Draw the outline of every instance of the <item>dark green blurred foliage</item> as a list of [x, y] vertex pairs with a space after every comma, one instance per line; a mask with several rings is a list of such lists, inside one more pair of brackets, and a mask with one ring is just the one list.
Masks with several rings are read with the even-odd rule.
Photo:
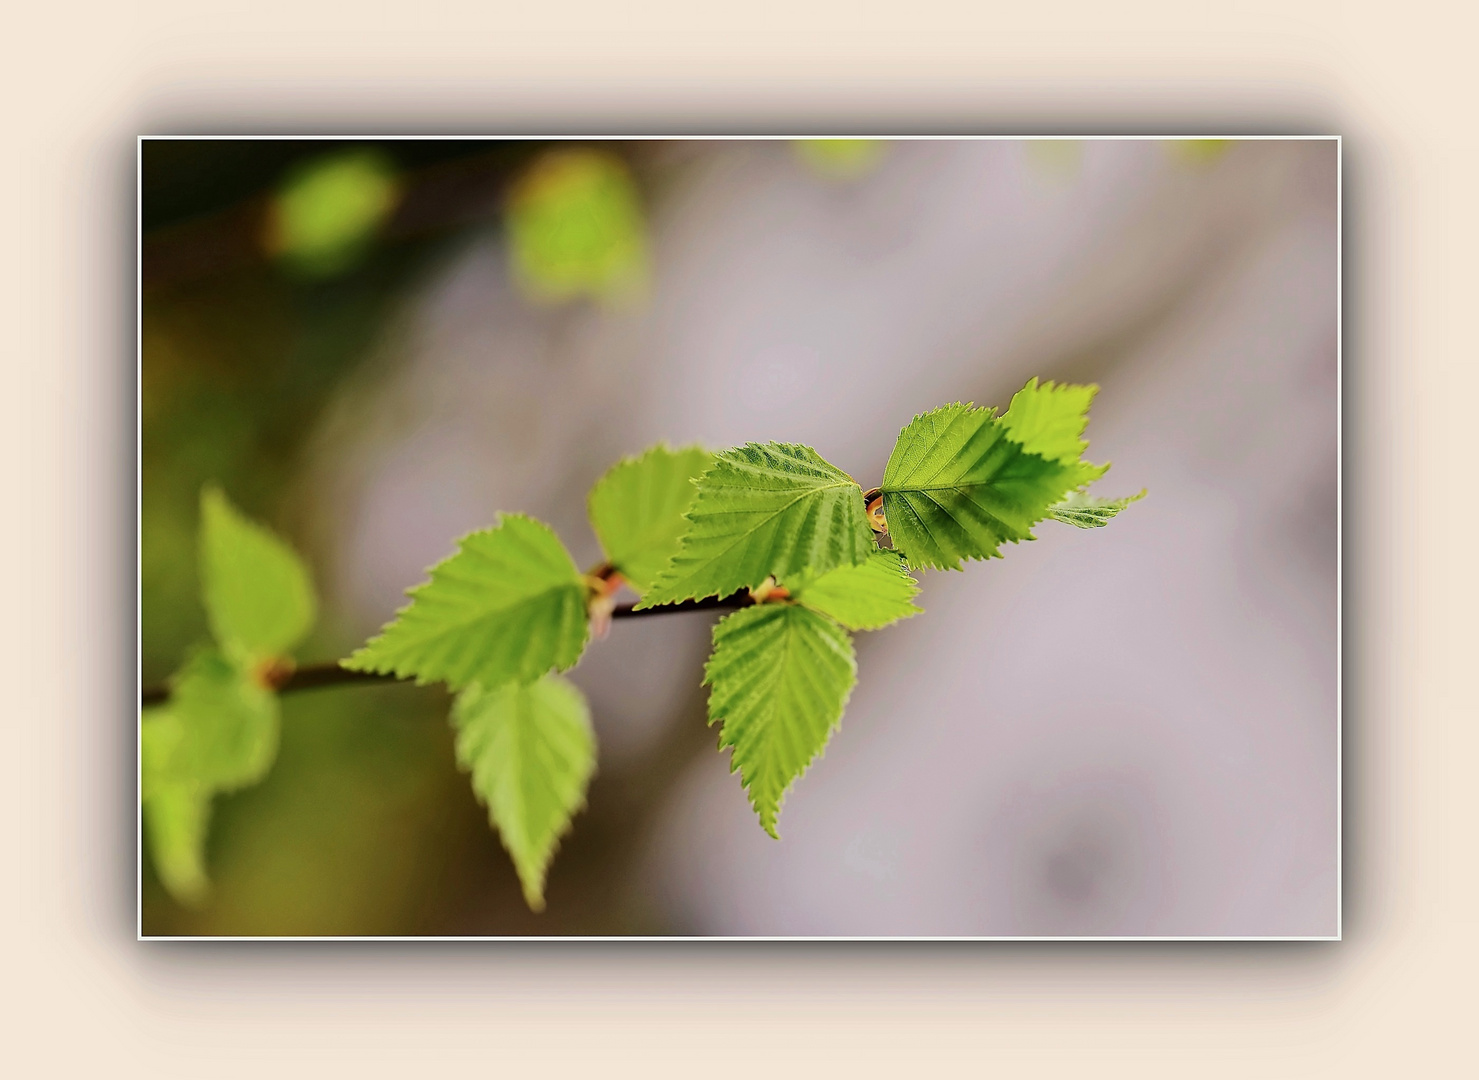
[[[164, 680], [209, 633], [199, 596], [197, 538], [201, 487], [215, 481], [247, 515], [267, 523], [305, 556], [318, 582], [332, 579], [325, 555], [309, 543], [315, 493], [304, 484], [305, 444], [335, 395], [367, 376], [366, 359], [419, 283], [477, 232], [498, 232], [508, 188], [546, 148], [536, 143], [442, 142], [327, 143], [316, 141], [146, 141], [143, 150], [142, 456], [141, 571], [142, 677], [147, 684]], [[516, 876], [456, 760], [444, 693], [411, 687], [373, 686], [284, 694], [279, 755], [262, 784], [215, 798], [207, 854], [212, 893], [197, 911], [171, 901], [145, 856], [142, 923], [146, 935], [494, 934], [663, 932], [619, 893], [640, 849], [643, 829], [691, 756], [712, 749], [701, 721], [685, 728], [635, 774], [614, 769], [597, 777], [576, 833], [566, 840], [548, 886], [549, 910], [537, 916], [527, 911]], [[272, 200], [326, 163], [374, 159], [380, 175], [398, 177], [393, 210], [343, 215], [345, 221], [374, 224], [349, 245], [354, 255], [325, 275], [303, 274], [270, 250]], [[617, 218], [615, 260], [602, 264], [619, 281], [635, 247], [645, 257], [645, 236], [630, 236], [635, 189], [622, 163]], [[319, 625], [296, 653], [304, 663], [344, 656], [352, 647], [327, 594]], [[610, 207], [609, 169], [594, 189], [596, 205]], [[703, 698], [695, 687], [692, 712], [700, 718]], [[690, 615], [700, 636], [709, 619]]]
[[[305, 439], [334, 392], [355, 376], [404, 293], [438, 256], [447, 234], [433, 231], [391, 245], [359, 245], [355, 256], [331, 282], [292, 272], [260, 246], [263, 229], [228, 227], [245, 213], [262, 223], [269, 200], [305, 176], [324, 175], [314, 162], [357, 162], [350, 180], [365, 180], [367, 160], [385, 177], [392, 169], [383, 153], [304, 143], [148, 143], [144, 147], [143, 219], [159, 225], [144, 232], [144, 293], [142, 309], [142, 489], [141, 548], [143, 679], [155, 683], [177, 668], [191, 646], [207, 637], [196, 563], [200, 488], [209, 481], [221, 483], [249, 514], [269, 522], [302, 550], [301, 519], [292, 509], [311, 495], [295, 490]], [[485, 845], [483, 817], [453, 765], [443, 703], [432, 694], [391, 688], [285, 696], [281, 753], [263, 785], [218, 799], [208, 855], [217, 888], [200, 912], [187, 912], [168, 899], [146, 858], [143, 923], [146, 933], [331, 933], [414, 932], [425, 895], [447, 897], [446, 882], [425, 864], [464, 844]], [[306, 659], [332, 658], [346, 645], [329, 617], [300, 652]], [[462, 157], [508, 153], [489, 144], [458, 144]], [[183, 236], [192, 244], [190, 259], [175, 258]]]

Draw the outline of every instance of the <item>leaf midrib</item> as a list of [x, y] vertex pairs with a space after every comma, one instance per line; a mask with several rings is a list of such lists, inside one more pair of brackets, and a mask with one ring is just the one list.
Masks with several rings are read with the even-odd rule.
[[504, 616], [521, 610], [544, 600], [552, 594], [565, 589], [581, 589], [581, 583], [575, 579], [551, 585], [535, 593], [526, 594], [511, 604], [491, 609], [485, 607], [473, 616], [459, 620], [437, 620], [435, 629], [424, 634], [420, 639], [425, 642], [438, 640], [448, 635], [462, 632], [474, 625], [492, 618]]

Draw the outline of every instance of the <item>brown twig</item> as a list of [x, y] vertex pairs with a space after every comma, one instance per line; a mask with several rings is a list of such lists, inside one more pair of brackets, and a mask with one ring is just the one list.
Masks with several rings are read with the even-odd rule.
[[[278, 693], [360, 683], [381, 683], [402, 681], [391, 675], [354, 671], [341, 667], [337, 661], [299, 666], [276, 687]], [[633, 610], [633, 604], [621, 605], [614, 609], [611, 617], [615, 619], [700, 611], [733, 609], [749, 606], [753, 601], [748, 590], [724, 598], [713, 597], [702, 600], [663, 605], [641, 610]], [[166, 682], [143, 687], [141, 695], [141, 706], [157, 705], [167, 701], [170, 695], [170, 687]]]

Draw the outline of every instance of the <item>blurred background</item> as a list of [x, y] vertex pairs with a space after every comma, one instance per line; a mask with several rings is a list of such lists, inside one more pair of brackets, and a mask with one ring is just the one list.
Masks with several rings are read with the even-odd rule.
[[216, 890], [199, 911], [175, 906], [144, 859], [145, 934], [1326, 935], [1336, 931], [1337, 149], [1334, 141], [670, 141], [608, 142], [146, 140], [142, 145], [142, 678], [162, 680], [206, 632], [194, 566], [198, 489], [210, 479], [292, 541], [312, 562], [324, 610], [301, 661], [341, 657], [380, 626], [460, 535], [507, 509], [550, 521], [583, 566], [599, 557], [584, 516], [585, 491], [614, 460], [659, 440], [720, 448], [751, 440], [805, 441], [868, 487], [878, 483], [897, 431], [916, 413], [955, 399], [1002, 406], [1029, 376], [1098, 383], [1088, 457], [1115, 464], [1096, 491], [1150, 494], [1102, 531], [1046, 523], [1001, 560], [922, 577], [924, 616], [858, 640], [860, 677], [838, 735], [785, 801], [779, 844], [761, 832], [705, 721], [702, 671], [712, 614], [619, 621], [572, 673], [592, 701], [600, 770], [551, 870], [545, 913], [526, 910], [511, 865], [456, 764], [441, 691], [377, 685], [286, 694], [280, 758], [263, 785], [217, 800], [208, 858]]

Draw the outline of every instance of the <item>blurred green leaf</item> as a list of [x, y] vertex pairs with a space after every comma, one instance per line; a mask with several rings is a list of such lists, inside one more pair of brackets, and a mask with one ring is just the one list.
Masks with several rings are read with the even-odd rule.
[[636, 458], [625, 458], [597, 480], [588, 497], [589, 518], [608, 560], [638, 594], [645, 592], [678, 550], [680, 539], [688, 524], [683, 515], [698, 497], [694, 481], [713, 463], [713, 455], [696, 445], [674, 450], [659, 444]]
[[231, 791], [258, 782], [270, 768], [277, 749], [279, 717], [277, 697], [245, 667], [212, 647], [198, 649], [173, 680], [171, 697], [161, 716], [152, 722], [167, 725], [146, 748], [144, 775], [147, 786], [150, 781], [198, 783], [214, 791]]
[[211, 647], [195, 652], [174, 680], [168, 705], [146, 711], [141, 721], [142, 795], [152, 856], [162, 881], [179, 902], [198, 905], [209, 887], [203, 857], [212, 796], [219, 792], [229, 792], [257, 782], [269, 771], [277, 752], [280, 722], [277, 698], [242, 665]]
[[340, 663], [346, 668], [416, 678], [418, 685], [442, 680], [455, 691], [475, 682], [495, 687], [509, 681], [532, 682], [553, 669], [566, 670], [578, 660], [588, 639], [587, 583], [558, 538], [547, 525], [523, 515], [505, 514], [497, 527], [474, 532], [459, 540], [459, 551], [430, 570], [430, 580], [407, 591], [412, 600], [381, 633]]
[[562, 835], [568, 831], [573, 814], [583, 807], [589, 782], [595, 771], [596, 745], [585, 698], [575, 686], [562, 677], [549, 675], [529, 685], [510, 683], [489, 691], [474, 683], [456, 698], [451, 716], [456, 732], [457, 762], [472, 773], [472, 782], [515, 865], [527, 904], [534, 910], [543, 910], [546, 873]]
[[1222, 139], [1203, 139], [1199, 140], [1173, 140], [1166, 143], [1167, 151], [1173, 159], [1185, 165], [1196, 167], [1210, 166], [1223, 157], [1231, 147], [1232, 140]]
[[856, 678], [855, 654], [848, 633], [827, 617], [791, 603], [766, 603], [742, 609], [723, 618], [713, 629], [714, 651], [705, 668], [705, 684], [710, 686], [709, 723], [722, 723], [719, 747], [732, 747], [731, 771], [738, 771], [763, 828], [777, 839], [776, 820], [786, 791], [821, 752], [838, 725]]
[[919, 613], [923, 610], [912, 602], [919, 591], [916, 580], [909, 575], [902, 557], [893, 551], [875, 550], [866, 562], [856, 565], [839, 567], [799, 585], [785, 582], [796, 602], [830, 617], [850, 630], [875, 630]]
[[312, 625], [316, 614], [316, 599], [306, 566], [294, 551], [270, 531], [241, 514], [218, 488], [210, 484], [201, 493], [200, 563], [202, 595], [213, 634], [222, 648], [253, 660], [280, 658], [300, 643]]
[[863, 563], [876, 545], [867, 521], [861, 491], [852, 478], [819, 456], [812, 448], [795, 444], [753, 443], [719, 453], [712, 468], [697, 481], [698, 496], [687, 516], [690, 524], [676, 556], [638, 604], [638, 608], [729, 594], [741, 589], [759, 587], [769, 575], [781, 581], [801, 573], [820, 573], [837, 566]]
[[813, 172], [831, 179], [846, 180], [857, 179], [871, 172], [881, 159], [886, 143], [880, 140], [831, 138], [833, 139], [801, 139], [793, 141], [793, 147], [800, 158]]
[[648, 260], [645, 222], [636, 185], [625, 163], [615, 155], [599, 150], [569, 149], [543, 154], [516, 185], [508, 201], [506, 221], [513, 277], [527, 295], [536, 301], [564, 301], [584, 296], [617, 303], [640, 294], [646, 282]]
[[354, 150], [319, 158], [292, 175], [275, 196], [270, 207], [268, 249], [308, 276], [326, 277], [341, 273], [358, 261], [400, 201], [401, 191], [393, 166], [380, 154], [372, 150]]
[[197, 785], [171, 784], [155, 790], [143, 801], [144, 823], [152, 861], [161, 882], [176, 901], [187, 907], [198, 907], [209, 896], [210, 882], [205, 863], [205, 849], [211, 810], [211, 796]]
[[1039, 174], [1061, 180], [1066, 180], [1081, 171], [1084, 153], [1083, 143], [1079, 140], [1033, 139], [1026, 142], [1026, 152], [1029, 163]]

